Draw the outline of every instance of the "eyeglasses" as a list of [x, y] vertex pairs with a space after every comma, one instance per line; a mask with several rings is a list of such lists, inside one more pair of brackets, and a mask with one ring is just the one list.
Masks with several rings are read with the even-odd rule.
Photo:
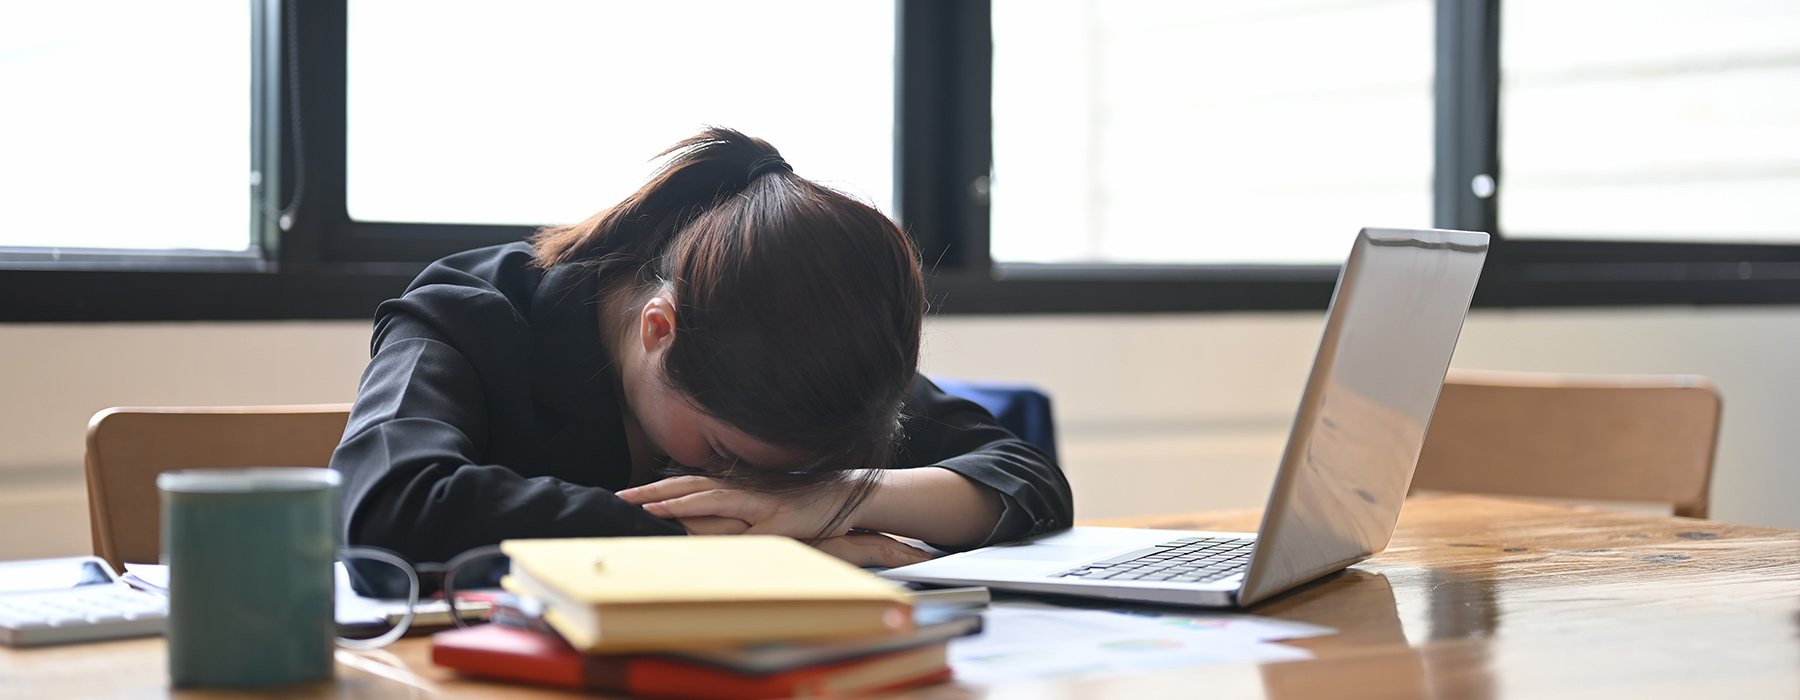
[[360, 638], [337, 636], [336, 643], [342, 647], [355, 650], [377, 649], [391, 644], [406, 633], [414, 620], [420, 589], [418, 576], [411, 565], [394, 553], [374, 547], [343, 547], [338, 550], [338, 556], [353, 582], [358, 578], [357, 571], [361, 569], [366, 572], [369, 568], [364, 562], [370, 560], [385, 563], [404, 575], [407, 588], [406, 605], [401, 619], [383, 634], [368, 638]]
[[[393, 626], [381, 634], [365, 638], [339, 638], [338, 643], [348, 649], [373, 649], [387, 646], [406, 634], [422, 612], [433, 617], [444, 613], [456, 627], [469, 627], [468, 617], [480, 618], [484, 612], [489, 613], [500, 594], [497, 590], [499, 574], [504, 573], [505, 558], [497, 544], [467, 550], [444, 562], [412, 563], [390, 551], [373, 547], [348, 547], [340, 549], [340, 556], [358, 600], [350, 605], [353, 614], [359, 612], [376, 616]], [[442, 599], [441, 609], [435, 601], [421, 603], [421, 590], [437, 589]], [[386, 614], [391, 610], [399, 610], [398, 619]]]
[[[444, 564], [444, 573], [442, 586], [443, 596], [448, 607], [452, 623], [461, 629], [471, 626], [457, 605], [465, 598], [457, 591], [458, 581], [469, 582], [464, 576], [465, 572], [476, 572], [476, 581], [485, 584], [478, 588], [490, 590], [498, 588], [499, 580], [492, 574], [497, 564], [508, 563], [499, 545], [487, 545], [460, 553]], [[495, 609], [493, 597], [489, 594], [477, 594], [471, 590], [470, 595], [486, 596], [487, 608], [491, 615]]]

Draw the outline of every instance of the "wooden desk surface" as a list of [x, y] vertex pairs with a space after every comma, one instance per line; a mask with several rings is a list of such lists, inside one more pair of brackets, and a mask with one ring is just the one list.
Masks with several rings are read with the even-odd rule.
[[[1333, 626], [1340, 634], [1299, 642], [1319, 658], [1279, 664], [1200, 667], [1079, 683], [1048, 681], [984, 688], [945, 684], [904, 694], [903, 698], [1291, 698], [1800, 697], [1800, 532], [1473, 496], [1440, 496], [1409, 501], [1390, 548], [1373, 559], [1262, 604], [1253, 613]], [[234, 693], [168, 690], [162, 639], [144, 639], [29, 650], [0, 649], [0, 698], [238, 698]], [[561, 693], [463, 680], [428, 663], [428, 641], [410, 638], [385, 651], [341, 663], [335, 683], [248, 695], [263, 698], [552, 698]], [[1244, 531], [1256, 529], [1256, 511], [1114, 520], [1102, 524]]]

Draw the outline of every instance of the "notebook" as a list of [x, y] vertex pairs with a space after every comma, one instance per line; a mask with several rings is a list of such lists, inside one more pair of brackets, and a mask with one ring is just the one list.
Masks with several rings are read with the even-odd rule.
[[911, 599], [900, 587], [790, 538], [758, 535], [702, 537], [620, 537], [505, 540], [500, 547], [510, 558], [510, 572], [501, 582], [508, 591], [543, 602], [545, 620], [580, 651], [594, 653], [652, 651], [756, 641], [895, 635], [911, 629]]
[[655, 654], [615, 655], [586, 655], [574, 649], [564, 640], [552, 634], [492, 624], [436, 633], [432, 639], [432, 662], [470, 676], [637, 697], [684, 698], [691, 700], [746, 700], [855, 697], [948, 680], [947, 640], [765, 673], [746, 673], [699, 662]]
[[1201, 606], [1244, 607], [1367, 558], [1385, 547], [1391, 536], [1488, 249], [1487, 233], [1440, 230], [1365, 229], [1359, 232], [1338, 278], [1319, 349], [1257, 534], [1091, 527], [1078, 527], [1032, 540], [959, 553], [881, 573], [892, 579], [936, 585], [984, 585], [997, 589]]

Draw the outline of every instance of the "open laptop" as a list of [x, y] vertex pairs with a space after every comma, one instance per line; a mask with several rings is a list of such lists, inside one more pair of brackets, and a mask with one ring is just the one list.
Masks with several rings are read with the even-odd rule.
[[1317, 354], [1258, 534], [1081, 527], [1019, 543], [983, 548], [881, 572], [892, 579], [939, 585], [983, 585], [998, 589], [1203, 606], [1245, 606], [1368, 558], [1388, 545], [1489, 246], [1486, 233], [1442, 230], [1364, 229], [1358, 234], [1338, 279]]

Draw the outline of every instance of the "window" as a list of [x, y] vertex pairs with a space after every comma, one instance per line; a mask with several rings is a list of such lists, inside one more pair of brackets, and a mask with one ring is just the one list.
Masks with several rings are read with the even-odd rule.
[[1368, 224], [1426, 229], [1432, 223], [1432, 4], [1427, 0], [1375, 3], [1304, 0], [1278, 3], [1165, 0], [995, 0], [994, 13], [992, 252], [995, 261], [1057, 263], [1339, 264], [1351, 233]]
[[1789, 41], [1800, 32], [1800, 10], [1776, 1], [1298, 0], [1190, 3], [1173, 0], [793, 0], [636, 3], [539, 0], [505, 4], [408, 0], [175, 0], [157, 3], [17, 4], [0, 28], [0, 86], [13, 108], [0, 115], [0, 321], [149, 319], [366, 318], [432, 259], [465, 248], [521, 239], [538, 225], [582, 219], [635, 187], [653, 153], [710, 122], [739, 128], [777, 143], [805, 175], [841, 185], [897, 216], [920, 243], [937, 313], [1094, 313], [1323, 308], [1351, 231], [1365, 225], [1471, 228], [1497, 233], [1477, 305], [1800, 303], [1800, 105], [1800, 66]]
[[129, 251], [245, 252], [253, 249], [252, 189], [258, 178], [252, 158], [252, 24], [250, 4], [227, 2], [157, 4], [114, 1], [97, 3], [12, 3], [0, 25], [0, 90], [8, 103], [0, 122], [0, 249], [9, 249], [15, 262], [31, 260], [29, 248], [75, 255], [106, 250]]
[[577, 222], [635, 190], [646, 176], [650, 157], [709, 124], [734, 128], [776, 144], [802, 175], [840, 187], [892, 213], [894, 9], [890, 2], [810, 0], [639, 3], [544, 0], [505, 3], [417, 0], [352, 0], [348, 20], [346, 205], [354, 221], [529, 225]]
[[1504, 174], [1498, 223], [1511, 238], [1754, 243], [1800, 243], [1800, 97], [1800, 55], [1794, 51], [1800, 32], [1800, 7], [1793, 3], [1735, 0], [1696, 3], [1673, 0], [1508, 0], [1502, 5], [1501, 158]]

